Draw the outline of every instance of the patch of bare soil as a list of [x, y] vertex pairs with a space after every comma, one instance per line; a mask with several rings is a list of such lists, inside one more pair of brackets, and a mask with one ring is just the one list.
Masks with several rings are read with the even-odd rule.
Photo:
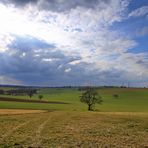
[[46, 112], [46, 110], [32, 110], [18, 109], [0, 109], [0, 115], [9, 115], [22, 114], [35, 113], [39, 113]]

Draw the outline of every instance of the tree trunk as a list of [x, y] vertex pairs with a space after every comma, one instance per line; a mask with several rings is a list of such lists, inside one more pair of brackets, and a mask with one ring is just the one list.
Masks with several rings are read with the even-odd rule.
[[92, 110], [91, 105], [88, 105], [88, 110], [91, 111]]

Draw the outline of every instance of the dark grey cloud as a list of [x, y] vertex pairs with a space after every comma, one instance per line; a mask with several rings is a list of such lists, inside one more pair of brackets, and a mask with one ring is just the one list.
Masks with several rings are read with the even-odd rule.
[[[124, 83], [128, 82], [128, 78], [124, 77], [126, 72], [116, 69], [112, 69], [104, 71], [100, 70], [89, 70], [93, 65], [93, 64], [82, 62], [75, 64], [70, 64], [73, 62], [79, 60], [81, 61], [81, 57], [77, 56], [67, 56], [53, 44], [48, 44], [44, 41], [28, 36], [15, 36], [15, 40], [8, 45], [9, 51], [0, 53], [1, 60], [0, 61], [0, 75], [2, 75], [15, 80], [21, 81], [22, 84], [31, 85], [46, 85], [51, 86], [74, 85], [121, 85], [124, 81]], [[131, 84], [135, 82], [130, 81]], [[68, 70], [70, 71], [65, 71]]]
[[[32, 37], [25, 36], [21, 37], [20, 36], [16, 36], [16, 38], [12, 43], [8, 45], [9, 49], [9, 51], [8, 52], [0, 53], [1, 60], [0, 61], [0, 75], [4, 75], [13, 79], [20, 81], [24, 84], [29, 85], [48, 85], [52, 86], [65, 85], [79, 85], [96, 84], [105, 85], [107, 81], [110, 82], [110, 78], [116, 82], [117, 76], [118, 75], [117, 70], [113, 70], [113, 72], [108, 72], [89, 71], [88, 69], [93, 66], [93, 65], [83, 62], [81, 62], [77, 64], [72, 65], [69, 63], [79, 60], [81, 60], [81, 58], [77, 56], [68, 56], [64, 55], [64, 53], [59, 50], [58, 50], [56, 46], [51, 44], [51, 45], [45, 42]], [[66, 72], [67, 69], [70, 69], [70, 71]], [[107, 79], [102, 79], [102, 77], [104, 77]], [[47, 60], [50, 59], [49, 61]]]
[[12, 49], [12, 48], [15, 49], [21, 50], [23, 51], [35, 49], [39, 49], [42, 48], [40, 49], [51, 48], [55, 48], [54, 44], [49, 44], [44, 41], [38, 39], [30, 36], [20, 36], [22, 37], [18, 36], [14, 36], [16, 39], [9, 44], [8, 47]]
[[72, 1], [62, 0], [64, 1], [56, 0], [52, 0], [50, 1], [44, 1], [39, 4], [39, 8], [42, 9], [50, 10], [54, 11], [58, 11], [59, 12], [68, 10], [73, 9], [77, 8], [75, 7], [80, 7], [93, 8], [97, 5], [98, 1], [99, 0], [90, 0], [92, 1], [88, 0], [80, 0], [82, 1], [78, 0], [72, 0], [74, 1], [70, 0]]
[[23, 7], [27, 5], [28, 4], [36, 5], [40, 10], [46, 10], [58, 12], [69, 11], [67, 10], [75, 9], [77, 7], [94, 8], [99, 4], [102, 3], [108, 3], [111, 1], [109, 0], [2, 0], [1, 2], [5, 4], [13, 4], [17, 7]]
[[27, 4], [31, 3], [32, 4], [36, 4], [38, 0], [1, 0], [0, 2], [6, 4], [13, 4], [17, 6], [25, 6]]
[[[59, 84], [63, 85], [67, 83], [69, 83], [75, 80], [76, 80], [76, 77], [79, 77], [77, 72], [74, 79], [74, 80], [73, 80], [71, 76], [64, 71], [69, 68], [71, 68], [70, 67], [69, 63], [75, 60], [80, 60], [80, 57], [66, 56], [53, 45], [48, 44], [35, 38], [29, 37], [16, 37], [16, 38], [12, 43], [8, 45], [9, 49], [9, 51], [4, 53], [0, 53], [1, 60], [0, 61], [0, 75], [4, 75], [22, 82], [23, 84], [32, 85], [32, 84], [37, 85], [47, 85], [45, 84], [52, 85], [57, 85]], [[79, 72], [81, 71], [82, 72], [84, 68], [85, 67], [81, 66], [79, 68]], [[50, 59], [49, 61], [47, 60]]]

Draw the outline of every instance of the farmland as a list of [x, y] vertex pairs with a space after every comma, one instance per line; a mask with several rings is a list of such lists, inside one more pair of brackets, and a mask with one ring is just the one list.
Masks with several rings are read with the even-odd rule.
[[[68, 103], [66, 104], [47, 104], [31, 103], [19, 102], [5, 101], [0, 101], [0, 108], [17, 108], [38, 109], [58, 110], [67, 111], [86, 111], [88, 107], [84, 104], [80, 103], [80, 99], [79, 96], [80, 96], [82, 92], [77, 90], [78, 89], [62, 88], [47, 88], [45, 89], [40, 89], [37, 94], [34, 95], [31, 99], [27, 96], [16, 96], [4, 95], [0, 95], [0, 97], [11, 98], [23, 99], [28, 100], [39, 100], [37, 95], [41, 94], [43, 95], [43, 99], [42, 100], [48, 101], [59, 102]], [[120, 112], [118, 111], [131, 112], [147, 112], [148, 110], [148, 106], [147, 108], [148, 102], [148, 89], [144, 88], [100, 88], [102, 89], [98, 89], [98, 92], [101, 96], [103, 100], [103, 104], [102, 105], [98, 105], [96, 106], [96, 110], [105, 111], [114, 111]], [[114, 94], [118, 94], [119, 98], [114, 98], [113, 96]]]
[[71, 147], [83, 147], [88, 148], [93, 147], [134, 147], [138, 147], [140, 148], [148, 146], [147, 138], [148, 136], [148, 114], [144, 113], [120, 113], [122, 112], [114, 113], [109, 113], [100, 112], [102, 113], [94, 112], [75, 112], [57, 111], [53, 112], [50, 112], [34, 114], [15, 115], [7, 116], [0, 116], [0, 148], [10, 147], [19, 148], [17, 147], [30, 148], [35, 148], [62, 147], [66, 148]]
[[[97, 90], [102, 97], [103, 101], [103, 105], [96, 105], [94, 112], [87, 112], [87, 106], [79, 101], [80, 100], [79, 96], [80, 96], [82, 92], [75, 88], [43, 88], [38, 90], [38, 94], [35, 94], [31, 99], [27, 96], [20, 96], [0, 95], [1, 98], [9, 98], [9, 101], [0, 101], [0, 148], [34, 148], [65, 147], [63, 148], [76, 147], [94, 148], [101, 147], [118, 147], [123, 148], [127, 147], [131, 148], [131, 147], [135, 148], [136, 147], [140, 148], [144, 147], [148, 147], [147, 136], [148, 138], [148, 90], [145, 88], [101, 88]], [[26, 100], [32, 100], [39, 101], [38, 96], [39, 94], [43, 95], [42, 101], [48, 101], [56, 103], [51, 103], [29, 102]], [[118, 94], [118, 98], [114, 98], [114, 94]], [[21, 102], [25, 98], [26, 102]], [[62, 102], [65, 104], [60, 104], [57, 102]], [[11, 98], [16, 101], [10, 101]]]

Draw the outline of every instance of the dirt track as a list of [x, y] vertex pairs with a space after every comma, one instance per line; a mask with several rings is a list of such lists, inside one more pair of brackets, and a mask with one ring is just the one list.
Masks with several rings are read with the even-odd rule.
[[62, 102], [50, 101], [38, 100], [34, 100], [24, 99], [10, 98], [4, 97], [0, 97], [0, 101], [7, 101], [20, 102], [34, 103], [42, 103], [55, 104], [68, 104], [70, 103]]

